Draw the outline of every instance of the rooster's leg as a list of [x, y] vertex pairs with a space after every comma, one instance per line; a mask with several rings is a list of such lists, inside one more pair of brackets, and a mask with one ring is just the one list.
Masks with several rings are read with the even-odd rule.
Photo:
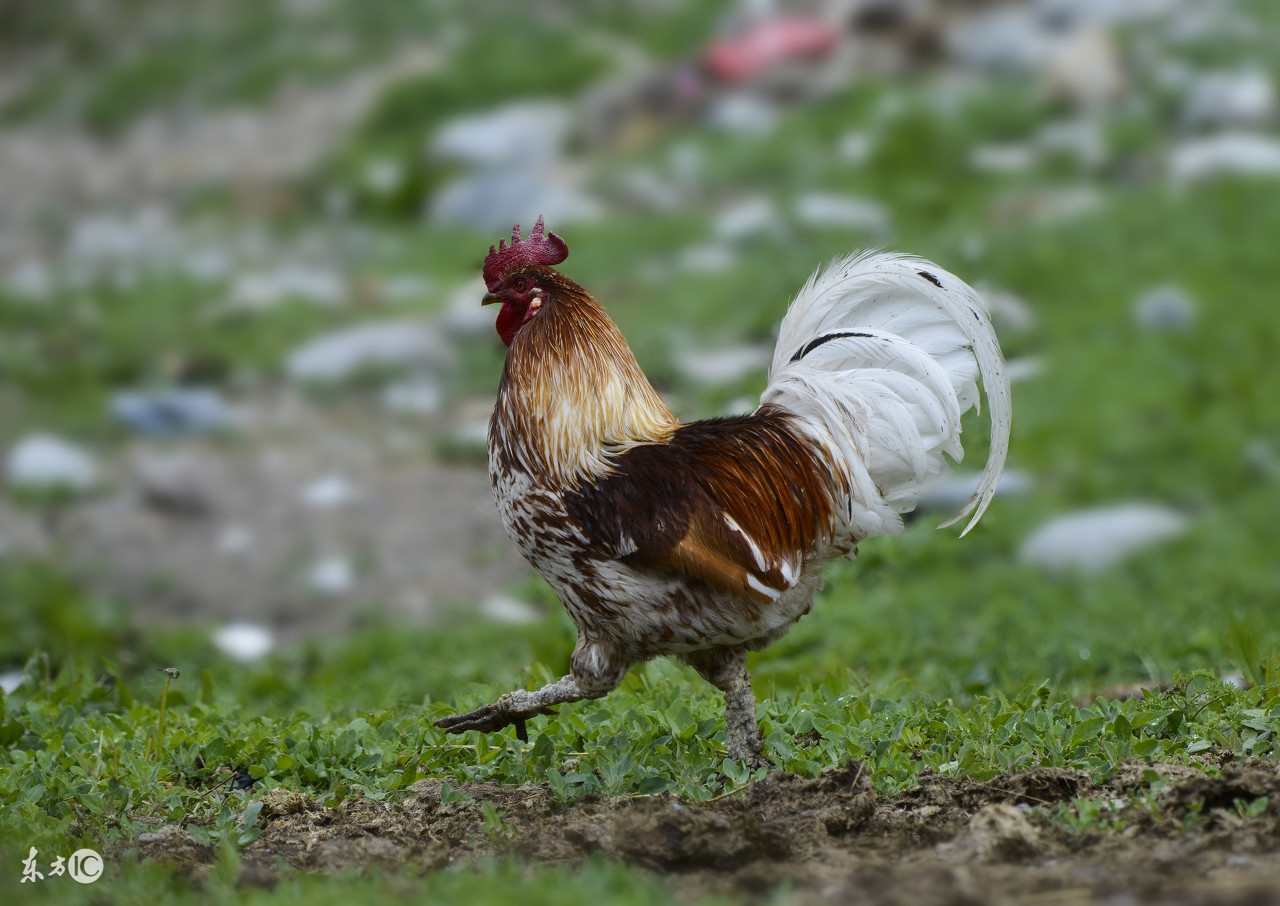
[[756, 720], [756, 703], [746, 664], [747, 650], [743, 647], [713, 649], [686, 654], [682, 657], [705, 679], [724, 693], [726, 712], [726, 744], [730, 759], [744, 762], [753, 767], [768, 765], [769, 761], [763, 753], [764, 745]]
[[452, 715], [436, 720], [434, 724], [449, 733], [457, 734], [473, 730], [490, 733], [515, 724], [518, 738], [526, 741], [525, 720], [536, 715], [554, 713], [553, 707], [560, 704], [602, 697], [618, 685], [633, 662], [604, 647], [580, 641], [571, 660], [572, 673], [533, 691], [519, 689], [506, 694], [493, 703], [463, 714]]

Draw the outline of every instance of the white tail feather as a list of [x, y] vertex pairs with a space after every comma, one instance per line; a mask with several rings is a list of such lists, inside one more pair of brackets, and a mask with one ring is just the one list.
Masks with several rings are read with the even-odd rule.
[[976, 491], [961, 511], [942, 528], [973, 514], [961, 535], [976, 525], [993, 497], [1006, 459], [1012, 413], [1010, 389], [997, 339], [981, 299], [967, 284], [926, 260], [893, 254], [866, 253], [847, 257], [814, 274], [796, 297], [783, 321], [762, 404], [781, 406], [798, 416], [807, 431], [832, 451], [848, 492], [845, 528], [854, 540], [901, 531], [901, 513], [913, 508], [921, 487], [947, 467], [942, 454], [961, 460], [960, 418], [969, 408], [980, 408], [979, 374], [990, 405], [990, 453]]

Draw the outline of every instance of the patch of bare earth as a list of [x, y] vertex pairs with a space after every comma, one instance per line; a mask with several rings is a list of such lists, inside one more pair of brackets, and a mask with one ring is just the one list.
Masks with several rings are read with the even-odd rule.
[[[663, 877], [682, 898], [712, 891], [751, 901], [772, 897], [779, 884], [788, 883], [791, 903], [848, 902], [879, 904], [1080, 903], [1242, 904], [1280, 902], [1280, 765], [1253, 761], [1226, 766], [1218, 778], [1179, 766], [1155, 766], [1169, 783], [1149, 804], [1124, 806], [1111, 828], [1073, 829], [1048, 817], [1074, 799], [1114, 799], [1141, 785], [1147, 765], [1128, 765], [1106, 786], [1097, 786], [1082, 772], [1050, 768], [1000, 776], [988, 781], [958, 781], [927, 772], [918, 787], [891, 798], [877, 798], [864, 767], [857, 762], [813, 780], [779, 772], [714, 802], [695, 804], [667, 795], [590, 799], [562, 807], [545, 786], [474, 783], [462, 787], [466, 800], [445, 794], [440, 780], [423, 780], [398, 804], [353, 798], [327, 808], [300, 794], [275, 789], [265, 796], [261, 838], [242, 852], [242, 883], [273, 883], [282, 869], [318, 872], [350, 868], [427, 872], [493, 852], [540, 864], [578, 865], [597, 854]], [[198, 878], [215, 857], [180, 828], [165, 828], [116, 848], [113, 857], [134, 849], [142, 857], [178, 862]], [[1239, 805], [1265, 797], [1271, 801], [1257, 817], [1242, 818]], [[486, 821], [484, 802], [501, 813], [501, 825]]]

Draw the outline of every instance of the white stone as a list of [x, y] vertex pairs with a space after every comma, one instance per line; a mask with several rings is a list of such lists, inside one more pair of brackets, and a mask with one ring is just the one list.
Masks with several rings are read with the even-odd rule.
[[672, 363], [685, 378], [706, 386], [721, 386], [735, 383], [753, 374], [762, 373], [771, 360], [773, 351], [768, 347], [760, 345], [746, 345], [715, 350], [685, 348], [676, 350], [672, 356]]
[[997, 288], [984, 281], [979, 281], [973, 288], [985, 302], [994, 324], [1000, 329], [1022, 333], [1035, 327], [1035, 314], [1024, 299], [1009, 291]]
[[996, 174], [1013, 174], [1029, 172], [1038, 164], [1037, 148], [1025, 143], [981, 144], [971, 149], [969, 156], [970, 166], [978, 172]]
[[285, 373], [294, 381], [305, 383], [335, 383], [350, 379], [362, 371], [375, 368], [399, 368], [418, 366], [442, 369], [452, 361], [452, 353], [438, 331], [427, 322], [407, 321], [366, 322], [316, 337], [291, 352], [285, 362]]
[[713, 234], [716, 240], [724, 242], [737, 242], [765, 235], [775, 236], [781, 233], [781, 222], [779, 213], [773, 202], [765, 196], [755, 196], [739, 200], [720, 211], [713, 224]]
[[428, 218], [436, 223], [460, 225], [508, 237], [513, 224], [520, 223], [526, 235], [539, 216], [544, 216], [549, 229], [555, 230], [567, 224], [593, 221], [603, 215], [604, 207], [596, 198], [581, 188], [572, 176], [543, 170], [518, 168], [475, 172], [462, 175], [439, 189], [428, 206]]
[[24, 677], [24, 672], [17, 670], [0, 673], [0, 689], [7, 695], [12, 693], [22, 684]]
[[1075, 568], [1087, 573], [1100, 572], [1122, 561], [1132, 553], [1183, 533], [1191, 523], [1188, 517], [1176, 510], [1160, 505], [1145, 503], [1131, 503], [1080, 510], [1059, 516], [1042, 525], [1021, 547], [1020, 558], [1055, 573]]
[[1169, 172], [1174, 182], [1187, 183], [1223, 175], [1280, 177], [1280, 140], [1272, 137], [1243, 132], [1226, 132], [1207, 138], [1186, 141], [1172, 149], [1169, 160]]
[[1044, 372], [1044, 360], [1037, 356], [1020, 356], [1006, 361], [1005, 371], [1010, 383], [1021, 383], [1039, 376]]
[[542, 619], [542, 614], [534, 607], [526, 602], [503, 595], [493, 595], [483, 600], [479, 607], [480, 614], [488, 618], [499, 622], [515, 624], [530, 624], [538, 622]]
[[889, 232], [889, 216], [884, 206], [877, 201], [852, 196], [821, 192], [803, 194], [796, 199], [794, 208], [796, 219], [807, 226], [825, 228], [843, 228], [854, 229], [873, 234], [881, 235]]
[[1133, 312], [1135, 323], [1139, 326], [1149, 330], [1160, 331], [1179, 331], [1186, 330], [1194, 326], [1197, 316], [1196, 305], [1187, 292], [1178, 286], [1170, 284], [1156, 287], [1141, 294], [1134, 304]]
[[355, 571], [351, 563], [346, 557], [339, 555], [331, 555], [322, 558], [313, 563], [306, 575], [306, 585], [314, 592], [328, 596], [337, 596], [347, 592], [355, 585]]
[[1041, 128], [1036, 135], [1035, 143], [1040, 152], [1050, 154], [1059, 153], [1071, 156], [1084, 168], [1094, 169], [1106, 163], [1110, 155], [1107, 139], [1099, 122], [1093, 118], [1080, 118], [1050, 123]]
[[83, 450], [56, 436], [44, 434], [32, 434], [22, 439], [10, 448], [6, 463], [6, 479], [14, 487], [33, 489], [52, 489], [59, 488], [77, 491], [87, 490], [97, 484], [99, 476], [98, 468], [91, 456]]
[[261, 660], [274, 648], [273, 634], [267, 629], [257, 625], [246, 623], [233, 623], [222, 627], [214, 632], [213, 639], [215, 647], [230, 658], [241, 663], [251, 663]]
[[678, 262], [680, 269], [690, 272], [708, 274], [721, 273], [730, 269], [738, 258], [731, 247], [722, 244], [710, 243], [687, 248], [681, 253]]
[[382, 389], [381, 396], [382, 404], [388, 411], [401, 414], [421, 416], [436, 415], [443, 408], [444, 394], [439, 382], [425, 377], [419, 377], [391, 383]]
[[[923, 510], [948, 512], [957, 511], [965, 505], [975, 492], [982, 476], [976, 472], [966, 472], [947, 475], [933, 482], [924, 488], [918, 502], [918, 507]], [[1030, 474], [1014, 469], [1006, 469], [1002, 474], [995, 493], [996, 499], [1024, 496], [1034, 488], [1034, 482]]]
[[219, 534], [215, 543], [217, 551], [224, 556], [233, 557], [245, 555], [252, 550], [256, 540], [255, 534], [245, 526], [237, 525], [231, 525], [223, 529]]
[[237, 278], [230, 291], [230, 305], [235, 308], [256, 309], [267, 309], [289, 300], [305, 301], [323, 307], [337, 307], [347, 300], [348, 290], [345, 279], [335, 271], [295, 264], [285, 264], [270, 270], [247, 273]]
[[476, 167], [527, 166], [551, 161], [560, 156], [573, 123], [572, 113], [569, 106], [561, 102], [546, 100], [528, 100], [514, 103], [481, 113], [470, 114], [448, 121], [438, 129], [430, 145], [431, 156], [454, 160]]
[[397, 160], [385, 158], [378, 158], [367, 163], [362, 174], [362, 182], [364, 186], [376, 195], [386, 196], [395, 192], [404, 184], [405, 174], [403, 165]]
[[42, 261], [34, 259], [28, 259], [20, 262], [10, 271], [5, 281], [5, 288], [9, 293], [31, 300], [43, 300], [52, 295], [55, 288], [54, 278], [49, 266]]
[[865, 163], [870, 157], [874, 149], [875, 138], [871, 132], [860, 130], [851, 130], [841, 135], [837, 141], [836, 150], [836, 155], [842, 162], [855, 166], [859, 166]]
[[777, 106], [770, 100], [754, 93], [740, 92], [723, 95], [711, 104], [706, 115], [706, 122], [712, 129], [745, 137], [762, 137], [770, 134], [777, 128], [779, 117]]
[[480, 276], [476, 278], [459, 285], [449, 294], [445, 309], [438, 321], [441, 328], [451, 335], [462, 337], [489, 337], [495, 329], [495, 324], [498, 307], [484, 307], [481, 302], [488, 289]]
[[1269, 120], [1275, 113], [1276, 103], [1274, 86], [1268, 74], [1260, 69], [1255, 68], [1232, 72], [1211, 72], [1192, 81], [1182, 112], [1183, 123], [1190, 127], [1214, 126], [1235, 127], [1257, 127]]
[[359, 495], [357, 489], [345, 476], [336, 473], [323, 476], [307, 484], [300, 492], [299, 499], [307, 507], [314, 510], [327, 510], [341, 508], [355, 501]]
[[401, 302], [409, 300], [418, 300], [429, 294], [433, 287], [433, 283], [429, 278], [414, 274], [400, 274], [386, 277], [379, 281], [379, 291], [382, 298], [389, 302]]

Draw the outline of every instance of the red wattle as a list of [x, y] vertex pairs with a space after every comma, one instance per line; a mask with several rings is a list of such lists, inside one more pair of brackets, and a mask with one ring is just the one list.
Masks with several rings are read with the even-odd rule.
[[509, 302], [503, 302], [495, 324], [496, 330], [505, 345], [509, 348], [523, 320], [523, 313], [516, 311], [514, 306]]

